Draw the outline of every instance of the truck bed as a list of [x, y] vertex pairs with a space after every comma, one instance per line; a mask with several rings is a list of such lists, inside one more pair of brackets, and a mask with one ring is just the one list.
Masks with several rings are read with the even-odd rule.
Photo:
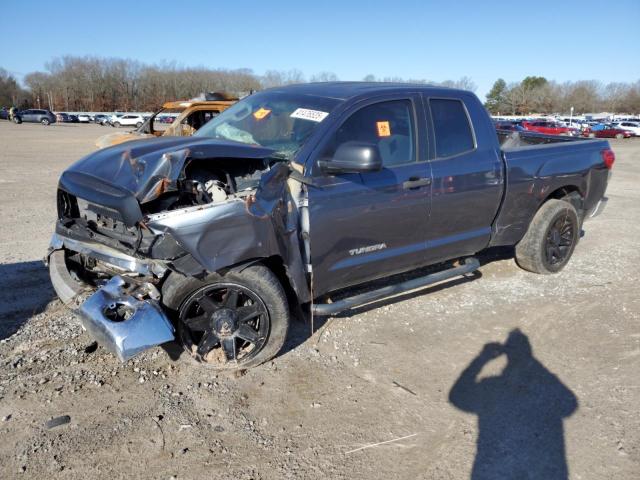
[[560, 189], [568, 194], [575, 190], [582, 199], [582, 204], [578, 207], [584, 218], [597, 207], [598, 202], [604, 195], [610, 171], [605, 168], [602, 158], [602, 151], [610, 149], [608, 141], [601, 139], [587, 139], [579, 137], [559, 136], [531, 133], [498, 131], [497, 135], [500, 143], [506, 171], [506, 182], [503, 204], [495, 223], [492, 245], [512, 245], [518, 242], [526, 231], [533, 215], [537, 210], [541, 201], [551, 193]]
[[578, 137], [555, 135], [550, 135], [531, 132], [517, 132], [505, 130], [498, 130], [497, 133], [498, 139], [502, 149], [512, 149], [522, 147], [526, 147], [534, 145], [572, 142], [581, 141], [588, 141], [588, 139], [582, 137]]

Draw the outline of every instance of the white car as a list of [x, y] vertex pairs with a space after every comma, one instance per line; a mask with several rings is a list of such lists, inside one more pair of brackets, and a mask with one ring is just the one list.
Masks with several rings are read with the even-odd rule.
[[140, 115], [126, 114], [112, 120], [112, 124], [114, 127], [127, 126], [134, 126], [139, 127], [144, 123], [144, 118]]
[[635, 136], [640, 136], [640, 122], [622, 121], [623, 122], [619, 122], [612, 124], [617, 128], [618, 128], [632, 132]]
[[563, 126], [576, 128], [581, 130], [581, 129], [585, 128], [586, 125], [582, 120], [574, 118], [560, 118], [559, 121], [560, 122], [564, 124], [565, 125]]
[[90, 116], [87, 114], [79, 114], [77, 115], [79, 123], [89, 123], [91, 120]]

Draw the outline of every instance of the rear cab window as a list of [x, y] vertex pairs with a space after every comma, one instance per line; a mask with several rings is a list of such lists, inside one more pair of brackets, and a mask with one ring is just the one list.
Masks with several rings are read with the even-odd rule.
[[462, 101], [457, 99], [449, 99], [431, 98], [429, 101], [435, 137], [435, 142], [436, 158], [441, 158], [454, 156], [469, 152], [475, 149], [475, 143], [474, 136], [469, 116], [465, 107]]

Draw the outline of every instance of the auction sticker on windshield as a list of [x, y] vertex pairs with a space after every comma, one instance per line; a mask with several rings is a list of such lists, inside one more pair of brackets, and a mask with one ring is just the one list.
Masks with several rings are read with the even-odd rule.
[[259, 109], [253, 113], [254, 118], [257, 120], [261, 120], [267, 116], [271, 111], [271, 110], [263, 108]]
[[308, 120], [316, 122], [321, 122], [328, 114], [328, 112], [319, 111], [310, 109], [298, 108], [289, 116], [292, 118], [296, 118]]

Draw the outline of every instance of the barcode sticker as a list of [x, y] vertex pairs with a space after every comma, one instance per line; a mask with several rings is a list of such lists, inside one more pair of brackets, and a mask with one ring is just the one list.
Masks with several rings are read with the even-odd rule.
[[296, 118], [308, 120], [316, 122], [320, 122], [328, 116], [328, 112], [319, 111], [310, 109], [298, 108], [289, 116], [292, 118]]

